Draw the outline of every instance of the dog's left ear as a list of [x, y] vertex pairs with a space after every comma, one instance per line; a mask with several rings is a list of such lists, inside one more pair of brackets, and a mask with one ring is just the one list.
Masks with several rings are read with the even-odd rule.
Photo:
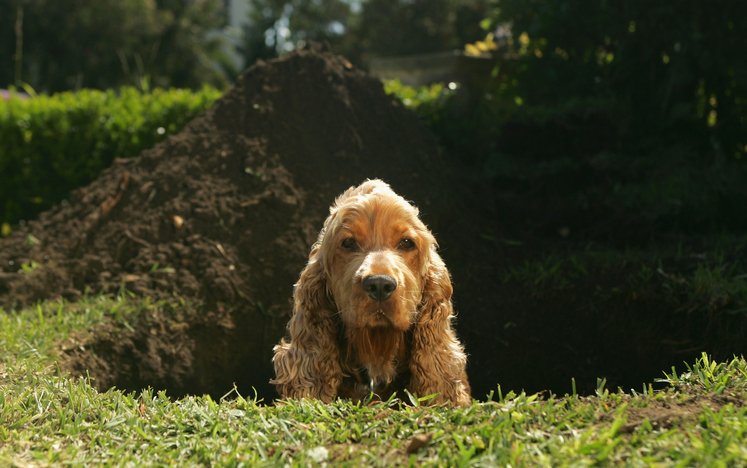
[[448, 402], [460, 405], [467, 405], [471, 402], [470, 388], [466, 372], [466, 356], [462, 346], [456, 336], [452, 326], [453, 315], [452, 296], [453, 290], [450, 276], [443, 261], [433, 245], [430, 250], [425, 278], [422, 298], [412, 336], [412, 346], [410, 363], [411, 379], [408, 389], [419, 396], [438, 394], [433, 401], [437, 403]]
[[424, 286], [420, 312], [420, 319], [427, 315], [432, 320], [438, 321], [442, 323], [449, 323], [453, 312], [451, 300], [453, 292], [451, 278], [444, 262], [436, 250], [434, 245], [430, 250], [427, 261]]

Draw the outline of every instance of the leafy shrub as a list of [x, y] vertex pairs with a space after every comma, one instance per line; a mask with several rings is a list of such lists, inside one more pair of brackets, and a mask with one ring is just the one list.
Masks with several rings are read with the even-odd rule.
[[576, 1], [501, 0], [483, 24], [488, 32], [485, 40], [465, 47], [466, 54], [492, 60], [493, 67], [478, 80], [466, 81], [458, 91], [434, 96], [414, 90], [392, 89], [419, 114], [453, 156], [475, 167], [483, 177], [494, 182], [496, 190], [527, 189], [521, 199], [532, 206], [542, 206], [545, 196], [566, 204], [568, 217], [594, 221], [581, 207], [590, 207], [608, 215], [617, 226], [623, 219], [638, 226], [699, 230], [747, 227], [743, 212], [747, 197], [747, 62], [742, 57], [747, 38], [747, 9], [743, 3], [725, 0], [682, 2], [609, 1], [593, 3]]
[[[490, 19], [493, 27], [509, 24], [512, 32], [505, 48], [516, 58], [510, 73], [497, 83], [512, 83], [505, 90], [521, 101], [526, 112], [561, 109], [574, 102], [586, 104], [557, 115], [558, 126], [565, 126], [569, 115], [574, 118], [584, 111], [595, 120], [605, 118], [614, 130], [607, 137], [606, 149], [640, 152], [683, 141], [697, 149], [700, 157], [743, 158], [747, 153], [747, 105], [747, 65], [742, 52], [747, 41], [747, 9], [743, 3], [726, 0], [679, 2], [670, 0], [659, 2], [636, 1], [584, 2], [573, 0], [549, 3], [536, 0], [502, 0]], [[578, 129], [583, 131], [596, 130], [592, 125]]]
[[140, 85], [146, 83], [161, 87], [181, 87], [198, 88], [203, 84], [225, 85], [232, 72], [224, 54], [225, 34], [215, 34], [227, 22], [223, 0], [158, 1], [150, 0], [0, 0], [0, 84], [0, 88], [27, 83], [36, 89], [51, 92], [88, 88], [106, 89], [127, 85]]
[[133, 156], [179, 130], [198, 113], [213, 103], [221, 94], [213, 88], [204, 88], [197, 92], [185, 90], [155, 90], [143, 93], [133, 88], [123, 88], [117, 91], [104, 91], [87, 90], [61, 93], [49, 96], [41, 95], [26, 99], [16, 97], [0, 102], [0, 223], [8, 224], [33, 217], [66, 197], [70, 191], [91, 181], [117, 157]]
[[494, 102], [487, 93], [458, 85], [452, 89], [442, 84], [415, 87], [406, 85], [397, 80], [389, 80], [384, 83], [385, 91], [398, 99], [407, 107], [417, 113], [424, 124], [430, 128], [444, 146], [463, 162], [484, 162], [496, 149], [495, 145], [498, 140], [498, 133], [510, 114], [506, 107], [515, 107], [512, 103]]

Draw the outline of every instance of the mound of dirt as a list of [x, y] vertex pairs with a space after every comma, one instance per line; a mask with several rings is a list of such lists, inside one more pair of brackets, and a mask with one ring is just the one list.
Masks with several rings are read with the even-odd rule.
[[[16, 230], [10, 238], [0, 240], [0, 306], [11, 308], [58, 296], [74, 299], [88, 291], [114, 293], [125, 289], [139, 295], [159, 297], [181, 296], [199, 304], [199, 313], [175, 319], [149, 317], [132, 332], [103, 330], [73, 350], [72, 369], [90, 372], [99, 386], [139, 387], [143, 384], [172, 389], [172, 393], [223, 393], [234, 382], [266, 392], [272, 346], [280, 337], [290, 309], [291, 290], [333, 198], [346, 188], [367, 178], [381, 178], [419, 205], [429, 223], [441, 222], [457, 215], [449, 211], [449, 175], [434, 139], [412, 113], [384, 93], [380, 82], [355, 69], [345, 59], [315, 50], [303, 50], [273, 61], [254, 65], [213, 108], [193, 121], [182, 131], [133, 159], [119, 160], [88, 186], [76, 191], [69, 200]], [[201, 371], [199, 383], [190, 383], [178, 376]], [[199, 361], [208, 362], [198, 370], [188, 371]], [[215, 352], [218, 343], [227, 348], [223, 353]]]

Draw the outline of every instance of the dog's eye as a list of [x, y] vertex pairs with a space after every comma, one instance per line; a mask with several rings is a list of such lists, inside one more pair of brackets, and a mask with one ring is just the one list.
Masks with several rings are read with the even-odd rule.
[[341, 244], [341, 246], [345, 249], [350, 251], [354, 251], [358, 250], [358, 245], [355, 239], [351, 237], [344, 239]]
[[405, 251], [414, 249], [416, 246], [415, 242], [410, 238], [407, 238], [407, 237], [400, 240], [397, 246], [398, 250], [405, 250]]

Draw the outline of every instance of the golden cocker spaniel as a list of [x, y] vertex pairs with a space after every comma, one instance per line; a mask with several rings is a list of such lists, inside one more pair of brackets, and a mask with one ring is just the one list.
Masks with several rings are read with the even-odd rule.
[[437, 251], [435, 239], [418, 216], [418, 210], [380, 180], [369, 180], [356, 187], [351, 187], [335, 200], [294, 291], [294, 310], [288, 325], [289, 340], [283, 339], [274, 348], [273, 362], [276, 376], [272, 381], [282, 398], [317, 398], [327, 402], [337, 397], [360, 399], [373, 392], [384, 399], [405, 389], [418, 396], [437, 394], [430, 402], [467, 405], [471, 400], [466, 370], [466, 355], [452, 328], [452, 287], [449, 274]]

